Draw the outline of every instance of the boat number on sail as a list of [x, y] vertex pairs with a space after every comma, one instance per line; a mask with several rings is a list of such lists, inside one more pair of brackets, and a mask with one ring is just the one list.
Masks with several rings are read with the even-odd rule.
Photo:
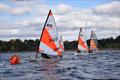
[[53, 28], [52, 24], [48, 24], [45, 26], [49, 29]]

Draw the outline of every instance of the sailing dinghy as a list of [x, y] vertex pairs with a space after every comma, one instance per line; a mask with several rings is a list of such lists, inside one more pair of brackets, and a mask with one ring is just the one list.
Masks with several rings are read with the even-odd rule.
[[60, 36], [59, 45], [60, 50], [63, 54], [64, 48], [64, 44], [63, 40], [62, 35]]
[[84, 35], [82, 28], [80, 28], [78, 39], [78, 44], [77, 53], [83, 54], [87, 54], [88, 50], [87, 43], [86, 43], [83, 33]]
[[91, 30], [90, 42], [89, 52], [91, 53], [99, 51], [98, 50], [97, 44], [98, 46], [96, 34], [92, 31]]
[[59, 48], [59, 40], [58, 33], [54, 17], [51, 10], [49, 12], [45, 23], [41, 34], [39, 46], [37, 50], [35, 58], [37, 59], [40, 58], [47, 59], [51, 59], [57, 57], [61, 57], [62, 55], [62, 53]]

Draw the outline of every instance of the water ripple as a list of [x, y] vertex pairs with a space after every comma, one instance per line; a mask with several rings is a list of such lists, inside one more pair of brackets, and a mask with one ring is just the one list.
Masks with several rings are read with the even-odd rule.
[[4, 53], [0, 55], [0, 80], [120, 80], [120, 51], [114, 52], [116, 51], [103, 51], [98, 53], [100, 54], [82, 55], [75, 55], [74, 56], [75, 52], [70, 52], [64, 52], [64, 54], [63, 58], [59, 60], [43, 61], [34, 62], [32, 63], [27, 60], [29, 60], [28, 56], [29, 57], [34, 55], [34, 53], [27, 52], [17, 53], [21, 56], [22, 60], [20, 65], [10, 65], [9, 62], [9, 57], [14, 54], [12, 53]]

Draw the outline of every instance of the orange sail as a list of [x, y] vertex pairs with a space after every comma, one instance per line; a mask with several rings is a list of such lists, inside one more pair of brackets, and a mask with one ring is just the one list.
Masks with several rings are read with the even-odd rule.
[[91, 31], [90, 44], [90, 52], [95, 51], [99, 50], [98, 49], [97, 44], [97, 39], [96, 34], [92, 31]]
[[96, 44], [95, 44], [94, 40], [90, 40], [90, 46], [93, 48], [97, 48]]
[[88, 48], [86, 43], [84, 39], [82, 28], [80, 28], [80, 30], [78, 40], [78, 52], [83, 51], [88, 51]]
[[41, 54], [45, 53], [43, 54], [50, 55], [54, 55], [61, 56], [62, 54], [60, 50], [59, 49], [59, 43], [58, 34], [55, 21], [54, 17], [51, 11], [52, 10], [50, 10], [47, 18], [44, 26], [42, 32], [40, 39], [40, 43], [36, 54], [36, 58], [37, 58], [39, 51]]

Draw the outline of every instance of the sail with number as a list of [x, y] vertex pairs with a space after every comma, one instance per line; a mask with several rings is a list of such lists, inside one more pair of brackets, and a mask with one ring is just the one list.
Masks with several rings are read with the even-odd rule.
[[96, 34], [92, 31], [91, 31], [90, 44], [90, 52], [97, 51], [98, 50], [97, 43], [98, 45], [97, 40]]
[[78, 40], [78, 47], [77, 51], [78, 53], [83, 52], [88, 52], [88, 48], [86, 42], [84, 38], [84, 35], [82, 34], [84, 34], [82, 30], [82, 28], [80, 28], [80, 30]]
[[39, 54], [40, 54], [44, 57], [48, 57], [47, 58], [50, 56], [62, 56], [62, 54], [60, 50], [59, 49], [59, 41], [57, 29], [54, 17], [51, 11], [51, 9], [48, 14], [47, 18], [42, 31], [40, 39], [40, 43], [38, 49], [37, 50], [36, 57], [37, 59]]
[[60, 51], [63, 52], [64, 50], [64, 45], [62, 35], [60, 36], [59, 45]]

